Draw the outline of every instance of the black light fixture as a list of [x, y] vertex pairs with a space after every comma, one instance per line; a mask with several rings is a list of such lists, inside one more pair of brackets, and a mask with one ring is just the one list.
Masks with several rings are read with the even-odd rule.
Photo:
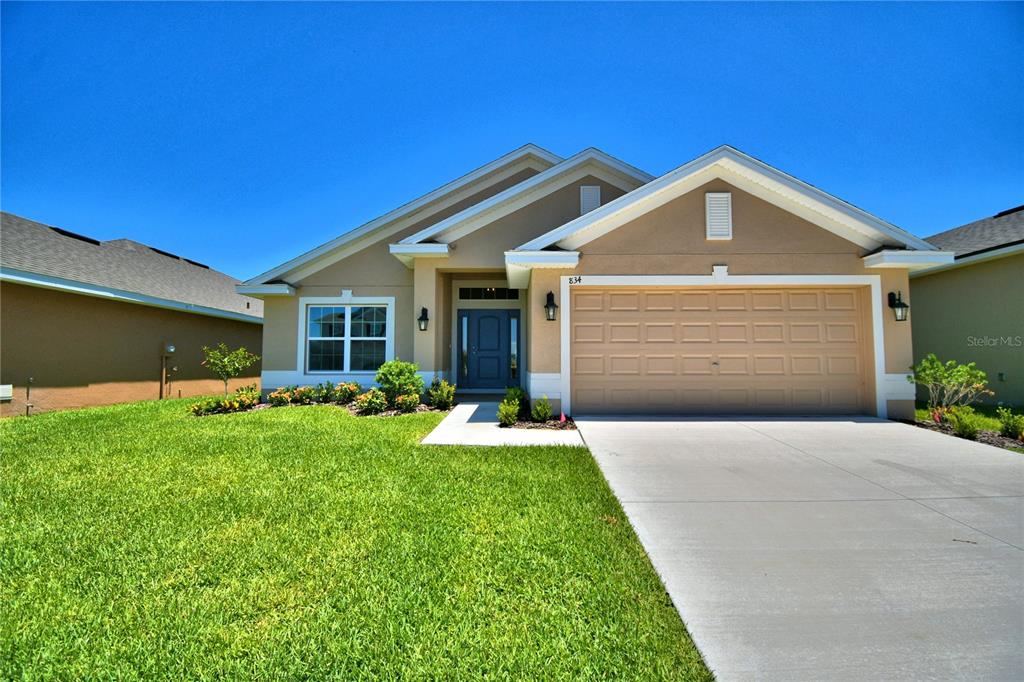
[[888, 306], [893, 310], [896, 321], [902, 322], [907, 320], [910, 306], [904, 302], [903, 303], [901, 292], [889, 292], [888, 297]]
[[419, 331], [426, 331], [428, 327], [428, 321], [429, 321], [427, 308], [422, 306], [420, 315], [417, 319]]
[[544, 307], [546, 315], [546, 319], [553, 322], [556, 318], [556, 312], [558, 307], [555, 301], [553, 292], [548, 291], [546, 299], [546, 303]]

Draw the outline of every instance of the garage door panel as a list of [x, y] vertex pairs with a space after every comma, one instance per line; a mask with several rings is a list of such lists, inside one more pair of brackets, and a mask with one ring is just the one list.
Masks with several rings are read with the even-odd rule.
[[861, 290], [796, 288], [735, 290], [649, 289], [587, 289], [572, 291], [570, 380], [573, 410], [578, 413], [847, 413], [868, 411], [869, 330], [865, 328]]

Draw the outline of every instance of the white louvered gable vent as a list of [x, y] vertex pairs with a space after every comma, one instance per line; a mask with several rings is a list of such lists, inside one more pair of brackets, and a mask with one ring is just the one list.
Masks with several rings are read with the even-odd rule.
[[601, 205], [601, 190], [600, 186], [580, 186], [580, 214], [583, 215], [597, 208]]
[[731, 193], [706, 193], [706, 239], [711, 240], [728, 240], [732, 238]]

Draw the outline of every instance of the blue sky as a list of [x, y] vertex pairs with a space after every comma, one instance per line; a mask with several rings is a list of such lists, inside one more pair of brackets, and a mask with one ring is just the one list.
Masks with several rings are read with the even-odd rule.
[[2, 4], [2, 208], [12, 212], [102, 239], [128, 237], [204, 262], [240, 278], [251, 277], [531, 140], [564, 156], [595, 145], [653, 174], [663, 173], [720, 144], [728, 143], [900, 226], [924, 236], [1024, 203], [1024, 4], [442, 4]]

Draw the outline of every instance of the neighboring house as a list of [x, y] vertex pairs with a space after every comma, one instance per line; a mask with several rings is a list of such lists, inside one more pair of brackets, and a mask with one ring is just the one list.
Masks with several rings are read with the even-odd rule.
[[[238, 281], [198, 263], [125, 239], [102, 242], [3, 212], [0, 227], [0, 380], [5, 396], [0, 404], [3, 416], [42, 411], [145, 399], [220, 393], [224, 385], [202, 366], [202, 346], [224, 342], [232, 347], [245, 346], [258, 354], [262, 336], [262, 301], [235, 293]], [[258, 382], [258, 364], [231, 386]]]
[[988, 374], [990, 388], [996, 393], [985, 402], [1024, 406], [1024, 205], [972, 223], [934, 235], [925, 240], [938, 248], [955, 253], [955, 262], [913, 273], [911, 282], [915, 303], [912, 315], [914, 322], [914, 359], [918, 360], [933, 352], [941, 359], [975, 363]]
[[425, 377], [444, 376], [466, 391], [500, 391], [507, 386], [523, 386], [534, 399], [546, 394], [565, 413], [858, 413], [909, 417], [915, 395], [905, 375], [912, 358], [910, 323], [897, 321], [887, 306], [890, 291], [909, 301], [908, 270], [953, 260], [927, 242], [725, 145], [657, 178], [591, 147], [566, 159], [529, 144], [237, 287], [239, 292], [265, 298], [263, 388], [349, 379], [369, 384], [379, 363], [394, 357], [416, 361]]

